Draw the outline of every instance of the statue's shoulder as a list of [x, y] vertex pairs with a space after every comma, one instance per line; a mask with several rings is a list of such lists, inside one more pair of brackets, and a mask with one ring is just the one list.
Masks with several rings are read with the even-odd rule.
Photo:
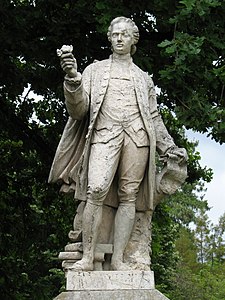
[[90, 76], [91, 73], [92, 75], [101, 73], [105, 71], [105, 70], [107, 66], [107, 69], [110, 64], [110, 59], [106, 59], [104, 60], [99, 60], [101, 61], [95, 60], [84, 69], [83, 75], [88, 74], [90, 74], [87, 76]]
[[106, 60], [96, 61], [96, 60], [87, 66], [84, 70], [82, 74], [83, 79], [87, 81], [91, 81], [90, 80], [95, 82], [95, 84], [98, 84], [103, 76], [104, 73], [109, 72], [110, 68], [110, 60], [108, 59], [104, 59]]
[[139, 66], [134, 63], [133, 64], [133, 69], [136, 70], [134, 71], [139, 73], [143, 76], [148, 76], [148, 73], [142, 70]]
[[104, 67], [110, 64], [110, 59], [105, 59], [103, 60], [94, 60], [89, 66], [92, 68], [96, 69], [100, 67], [100, 68], [103, 67]]
[[146, 80], [148, 81], [152, 81], [152, 77], [151, 79], [152, 76], [147, 72], [142, 70], [140, 67], [133, 63], [133, 70], [142, 77]]

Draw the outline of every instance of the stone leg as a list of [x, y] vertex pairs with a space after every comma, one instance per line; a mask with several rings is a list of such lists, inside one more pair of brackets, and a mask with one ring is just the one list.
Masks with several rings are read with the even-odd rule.
[[73, 242], [81, 242], [82, 240], [82, 224], [83, 214], [84, 208], [86, 204], [86, 202], [82, 201], [78, 206], [75, 217], [74, 218], [73, 226], [73, 230], [70, 231], [68, 235], [70, 240]]
[[113, 270], [121, 271], [124, 270], [128, 270], [129, 268], [125, 263], [124, 265], [123, 259], [124, 251], [130, 238], [131, 233], [133, 228], [135, 217], [135, 203], [131, 203], [127, 205], [120, 205], [118, 208], [115, 219], [114, 232], [114, 249], [111, 261], [111, 266]]
[[94, 266], [94, 254], [96, 246], [99, 229], [102, 219], [102, 205], [97, 205], [87, 202], [83, 213], [83, 255], [82, 260], [79, 261], [75, 263], [71, 268], [77, 271], [89, 271], [93, 270]]
[[136, 212], [135, 221], [131, 236], [124, 253], [124, 261], [134, 270], [143, 270], [147, 271], [150, 270], [151, 258], [150, 260], [151, 250], [151, 225], [152, 211], [148, 211], [146, 212]]

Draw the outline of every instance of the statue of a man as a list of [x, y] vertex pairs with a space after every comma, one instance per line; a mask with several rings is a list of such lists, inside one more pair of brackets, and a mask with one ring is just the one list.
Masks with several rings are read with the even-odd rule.
[[[137, 27], [131, 19], [123, 17], [117, 17], [111, 23], [108, 30], [108, 38], [111, 43], [113, 53], [109, 59], [92, 63], [84, 71], [82, 75], [77, 70], [77, 63], [71, 51], [62, 51], [60, 59], [62, 68], [66, 73], [64, 84], [64, 91], [67, 110], [70, 116], [56, 154], [50, 175], [50, 181], [63, 181], [63, 189], [74, 189], [76, 199], [86, 202], [83, 214], [82, 230], [83, 252], [83, 258], [74, 264], [73, 269], [81, 271], [93, 271], [94, 252], [100, 227], [101, 227], [103, 203], [107, 201], [117, 202], [117, 210], [114, 225], [113, 254], [111, 260], [111, 269], [116, 270], [127, 270], [127, 266], [123, 260], [124, 251], [131, 235], [137, 207], [140, 202], [143, 210], [152, 210], [154, 201], [156, 169], [155, 164], [155, 155], [156, 151], [162, 156], [171, 155], [181, 161], [186, 161], [186, 151], [177, 147], [168, 132], [158, 112], [154, 85], [150, 76], [133, 63], [131, 55], [134, 54], [139, 37], [139, 32]], [[111, 188], [114, 184], [117, 192], [113, 194], [114, 199], [108, 200], [111, 196]]]

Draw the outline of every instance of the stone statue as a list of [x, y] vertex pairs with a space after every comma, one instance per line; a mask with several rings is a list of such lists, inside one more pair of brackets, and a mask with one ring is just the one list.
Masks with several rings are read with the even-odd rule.
[[[74, 198], [80, 202], [74, 224], [74, 230], [70, 235], [72, 241], [82, 241], [82, 259], [72, 263], [71, 268], [78, 271], [90, 271], [94, 269], [95, 251], [98, 243], [114, 245], [108, 268], [111, 270], [150, 269], [149, 249], [151, 230], [151, 217], [156, 204], [167, 194], [172, 194], [182, 184], [186, 177], [186, 165], [187, 155], [185, 149], [177, 147], [168, 132], [157, 109], [156, 95], [153, 82], [150, 76], [132, 62], [132, 56], [135, 52], [139, 36], [138, 28], [131, 19], [123, 17], [117, 17], [111, 23], [108, 30], [108, 39], [112, 46], [112, 54], [109, 59], [95, 62], [88, 66], [81, 75], [77, 70], [77, 64], [72, 52], [72, 46], [64, 46], [57, 52], [60, 57], [61, 67], [65, 71], [64, 90], [65, 100], [69, 118], [57, 150], [49, 178], [50, 182], [62, 182], [61, 190], [65, 192], [74, 192]], [[158, 174], [156, 170], [156, 150], [165, 167]]]

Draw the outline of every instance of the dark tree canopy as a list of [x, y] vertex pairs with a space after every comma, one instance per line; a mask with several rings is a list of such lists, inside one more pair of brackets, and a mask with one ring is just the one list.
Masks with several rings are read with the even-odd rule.
[[[10, 1], [2, 0], [0, 5], [1, 25], [0, 65], [2, 70], [0, 80], [2, 93], [8, 95], [12, 101], [21, 93], [29, 81], [31, 89], [47, 98], [62, 98], [61, 89], [62, 73], [59, 68], [58, 59], [55, 54], [55, 50], [63, 44], [72, 44], [81, 70], [89, 63], [96, 59], [106, 58], [110, 53], [109, 44], [106, 37], [107, 28], [112, 18], [121, 15], [133, 18], [140, 30], [141, 37], [138, 46], [138, 51], [134, 58], [136, 63], [145, 70], [153, 74], [154, 82], [162, 89], [160, 100], [166, 106], [176, 112], [177, 116], [182, 124], [189, 128], [202, 132], [207, 132], [217, 141], [221, 143], [225, 141], [224, 128], [224, 107], [225, 103], [224, 88], [225, 77], [224, 62], [224, 35], [225, 21], [224, 17], [225, 3], [221, 0], [204, 0], [162, 1], [114, 1], [87, 1], [83, 0], [75, 1], [46, 0], [28, 1]], [[46, 118], [52, 117], [46, 111]], [[27, 104], [26, 110], [32, 105]]]
[[[185, 138], [184, 127], [207, 133], [221, 144], [225, 141], [225, 102], [224, 95], [225, 73], [224, 63], [225, 51], [224, 36], [225, 20], [224, 16], [225, 2], [221, 0], [190, 0], [174, 1], [164, 0], [156, 1], [102, 0], [96, 1], [75, 0], [1, 0], [0, 5], [0, 129], [0, 145], [1, 161], [0, 178], [1, 182], [0, 201], [1, 224], [0, 229], [0, 249], [1, 253], [0, 266], [0, 299], [52, 299], [58, 292], [62, 277], [55, 260], [57, 253], [65, 246], [75, 209], [75, 205], [72, 198], [58, 195], [58, 188], [47, 184], [48, 172], [61, 134], [67, 118], [62, 91], [63, 73], [60, 68], [56, 50], [64, 44], [73, 44], [74, 54], [77, 59], [80, 71], [95, 59], [106, 59], [111, 52], [106, 34], [110, 21], [115, 17], [122, 15], [133, 18], [140, 30], [140, 39], [137, 52], [134, 56], [135, 63], [151, 74], [156, 85], [162, 89], [158, 98], [159, 106], [166, 124], [177, 145], [187, 148], [189, 155], [189, 176], [187, 185], [175, 198], [159, 208], [154, 217], [155, 227], [154, 257], [156, 274], [159, 281], [167, 276], [175, 261], [173, 243], [166, 247], [164, 241], [166, 237], [176, 238], [176, 226], [181, 223], [187, 225], [194, 217], [195, 211], [203, 206], [207, 208], [207, 203], [198, 200], [194, 193], [200, 181], [210, 181], [212, 175], [210, 170], [199, 166], [200, 154], [195, 150], [196, 146]], [[38, 101], [31, 92], [41, 95], [42, 99]]]

